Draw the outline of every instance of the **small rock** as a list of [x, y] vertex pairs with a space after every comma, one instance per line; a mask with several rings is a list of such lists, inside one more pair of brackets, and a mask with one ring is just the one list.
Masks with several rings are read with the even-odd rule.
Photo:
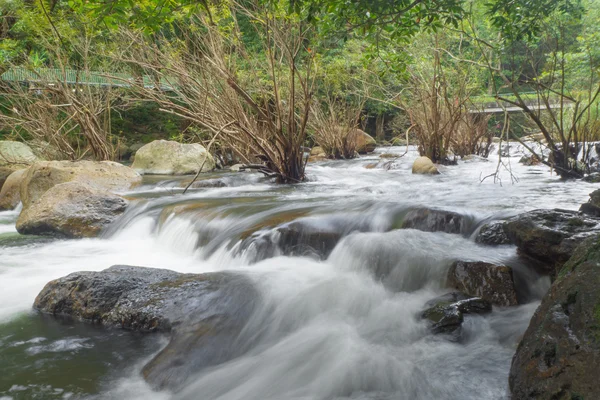
[[433, 163], [428, 157], [422, 157], [418, 157], [414, 162], [412, 168], [412, 173], [415, 174], [436, 175], [440, 173]]
[[496, 245], [511, 244], [511, 241], [506, 234], [502, 222], [492, 222], [481, 227], [475, 239], [476, 243], [479, 243], [489, 245]]
[[473, 296], [479, 297], [495, 305], [502, 306], [512, 306], [518, 304], [513, 278], [512, 269], [506, 266], [500, 266], [483, 262], [470, 262], [458, 261], [453, 263], [448, 272], [447, 279], [447, 285], [452, 288]]
[[427, 309], [421, 313], [421, 318], [429, 320], [431, 324], [430, 328], [433, 333], [438, 334], [450, 334], [453, 340], [458, 340], [460, 336], [461, 327], [464, 320], [464, 314], [484, 314], [492, 311], [492, 307], [490, 303], [480, 298], [470, 296], [460, 292], [452, 292], [429, 301], [426, 304]]

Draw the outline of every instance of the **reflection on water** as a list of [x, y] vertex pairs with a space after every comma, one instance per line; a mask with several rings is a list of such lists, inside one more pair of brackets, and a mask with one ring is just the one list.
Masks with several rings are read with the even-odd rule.
[[[413, 150], [384, 168], [366, 169], [365, 165], [379, 161], [379, 152], [403, 154], [404, 148], [385, 148], [372, 155], [351, 161], [330, 161], [308, 167], [309, 183], [292, 186], [277, 186], [255, 173], [218, 173], [201, 176], [206, 182], [182, 196], [180, 192], [190, 178], [149, 178], [139, 190], [128, 194], [134, 205], [98, 239], [67, 240], [18, 236], [13, 225], [19, 212], [0, 212], [0, 399], [124, 398], [153, 399], [496, 399], [506, 398], [508, 367], [517, 342], [548, 283], [520, 263], [512, 246], [489, 248], [475, 244], [471, 238], [457, 235], [397, 229], [408, 209], [422, 206], [451, 210], [469, 216], [475, 224], [537, 208], [577, 209], [593, 189], [593, 184], [559, 181], [545, 166], [525, 167], [517, 163], [518, 155], [510, 160], [519, 182], [513, 186], [505, 172], [503, 186], [479, 179], [495, 171], [496, 162], [477, 159], [442, 168], [438, 177], [412, 175], [410, 169], [416, 154]], [[75, 271], [104, 269], [114, 264], [140, 265], [193, 273], [233, 269], [252, 278], [263, 300], [244, 330], [260, 339], [245, 355], [199, 373], [177, 394], [152, 392], [140, 376], [141, 365], [165, 342], [160, 336], [144, 336], [117, 330], [108, 330], [32, 314], [29, 307], [46, 282]], [[460, 344], [430, 335], [418, 315], [427, 301], [443, 293], [446, 270], [455, 259], [478, 260], [503, 263], [513, 266], [521, 301], [528, 304], [509, 309], [495, 309], [491, 316], [467, 316]], [[311, 254], [298, 244], [310, 247], [314, 232], [326, 232], [331, 247]]]

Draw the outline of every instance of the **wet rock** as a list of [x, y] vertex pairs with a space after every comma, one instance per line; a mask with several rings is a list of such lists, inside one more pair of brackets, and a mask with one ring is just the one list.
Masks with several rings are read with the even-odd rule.
[[175, 175], [196, 174], [201, 168], [202, 172], [207, 172], [215, 169], [215, 162], [211, 154], [201, 145], [197, 143], [191, 144], [182, 144], [174, 141], [156, 140], [140, 148], [136, 153], [132, 168], [142, 174], [158, 174]]
[[540, 164], [540, 160], [536, 156], [532, 155], [524, 155], [519, 159], [519, 163], [520, 163], [526, 166], [534, 166]]
[[68, 182], [78, 182], [83, 183], [93, 188], [110, 192], [126, 191], [140, 184], [142, 180], [141, 176], [132, 169], [116, 162], [106, 161], [99, 162], [93, 161], [44, 161], [33, 164], [24, 175], [20, 191], [21, 200], [25, 209], [38, 200], [48, 190], [58, 184]]
[[26, 169], [22, 169], [14, 172], [7, 178], [2, 187], [0, 191], [0, 210], [11, 210], [15, 208], [20, 202], [20, 187], [23, 177], [27, 170]]
[[478, 243], [490, 245], [494, 245], [511, 244], [511, 241], [506, 234], [502, 222], [492, 222], [481, 227], [476, 237], [475, 241]]
[[600, 174], [599, 172], [595, 172], [588, 175], [586, 175], [583, 179], [584, 181], [592, 183], [600, 183]]
[[[574, 211], [556, 209], [552, 210], [536, 210], [515, 216], [505, 221], [501, 225], [504, 232], [511, 243], [516, 245], [520, 254], [534, 262], [541, 272], [554, 276], [556, 269], [561, 267], [571, 256], [574, 250], [584, 239], [600, 232], [600, 220]], [[486, 243], [480, 233], [478, 241], [482, 243]], [[483, 226], [482, 231], [488, 229]]]
[[357, 152], [360, 154], [365, 154], [370, 153], [374, 151], [376, 147], [376, 143], [375, 139], [365, 132], [359, 129], [355, 129], [347, 135], [347, 139], [349, 142], [354, 144], [355, 150]]
[[256, 232], [243, 240], [240, 246], [240, 252], [250, 252], [252, 260], [257, 261], [273, 257], [277, 255], [304, 256], [313, 256], [320, 259], [326, 259], [343, 236], [347, 233], [344, 228], [333, 225], [319, 224], [312, 223], [310, 218], [305, 220], [299, 220], [284, 224], [271, 230]]
[[22, 211], [17, 220], [16, 227], [18, 232], [22, 234], [57, 236], [72, 238], [93, 237], [98, 235], [102, 229], [118, 218], [126, 209], [128, 202], [120, 196], [77, 182], [68, 182], [53, 186], [47, 191], [34, 203]]
[[402, 224], [402, 228], [407, 229], [407, 228], [416, 229], [427, 232], [442, 232], [460, 234], [469, 234], [473, 229], [473, 221], [467, 217], [458, 213], [450, 211], [440, 210], [425, 208], [420, 208], [409, 211], [405, 216]]
[[114, 266], [100, 272], [78, 272], [48, 283], [36, 298], [34, 308], [46, 313], [70, 317], [93, 323], [144, 332], [166, 332], [171, 334], [170, 343], [143, 368], [143, 376], [155, 388], [176, 390], [182, 387], [188, 378], [204, 368], [230, 360], [245, 351], [238, 341], [242, 329], [258, 301], [258, 295], [250, 281], [243, 276], [230, 273], [184, 274], [162, 269], [127, 266]]
[[480, 298], [470, 296], [461, 292], [453, 292], [439, 297], [426, 303], [427, 309], [421, 313], [421, 318], [426, 319], [431, 323], [430, 330], [436, 334], [450, 334], [453, 340], [459, 340], [461, 327], [464, 320], [464, 314], [483, 314], [491, 312], [492, 308], [491, 304], [487, 301]]
[[433, 163], [428, 157], [418, 157], [414, 162], [412, 168], [412, 173], [415, 174], [436, 175], [440, 173]]
[[512, 269], [506, 266], [500, 266], [483, 262], [470, 262], [458, 261], [453, 263], [448, 272], [447, 279], [447, 285], [452, 288], [473, 296], [479, 297], [495, 305], [502, 306], [512, 306], [518, 304], [513, 278]]
[[582, 204], [579, 211], [585, 214], [595, 217], [600, 217], [600, 188], [591, 193], [590, 194], [590, 199], [587, 203]]
[[[222, 179], [207, 179], [203, 180], [198, 180], [191, 183], [190, 187], [195, 189], [200, 188], [220, 188], [228, 186], [226, 182]], [[187, 187], [190, 181], [180, 183], [180, 187], [184, 188]]]
[[510, 390], [514, 399], [596, 399], [600, 393], [600, 383], [597, 366], [600, 361], [600, 275], [600, 241], [597, 236], [584, 241], [564, 267], [534, 314], [513, 358], [509, 378]]

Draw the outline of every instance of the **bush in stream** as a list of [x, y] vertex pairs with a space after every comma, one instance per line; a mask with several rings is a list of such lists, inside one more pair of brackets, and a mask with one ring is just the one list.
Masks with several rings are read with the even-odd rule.
[[[242, 162], [255, 165], [257, 169], [281, 183], [303, 182], [305, 165], [303, 153], [312, 94], [313, 73], [312, 68], [313, 56], [307, 45], [314, 30], [297, 16], [286, 15], [286, 9], [279, 3], [246, 2], [240, 3], [234, 1], [226, 5], [200, 11], [171, 31], [155, 35], [152, 40], [135, 31], [123, 31], [123, 39], [130, 44], [120, 60], [134, 65], [153, 80], [153, 86], [141, 81], [133, 83], [139, 97], [157, 103], [162, 111], [186, 119], [201, 129], [206, 136], [209, 150], [214, 146], [224, 153], [231, 152]], [[252, 37], [252, 41], [239, 40], [242, 37]], [[173, 35], [181, 39], [173, 41]]]

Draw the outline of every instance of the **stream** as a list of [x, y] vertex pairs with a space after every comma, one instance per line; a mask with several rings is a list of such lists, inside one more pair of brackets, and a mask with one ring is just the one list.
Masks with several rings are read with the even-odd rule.
[[[201, 399], [205, 400], [328, 399], [386, 400], [397, 399], [507, 399], [509, 366], [516, 347], [550, 281], [523, 265], [513, 246], [486, 247], [475, 243], [474, 236], [398, 229], [407, 210], [416, 207], [440, 208], [467, 215], [474, 229], [482, 223], [539, 208], [578, 209], [595, 185], [583, 182], [563, 182], [545, 166], [522, 166], [518, 149], [504, 161], [510, 163], [516, 182], [504, 168], [501, 173], [502, 183], [481, 179], [495, 171], [498, 157], [494, 152], [487, 160], [476, 157], [453, 166], [440, 166], [441, 176], [412, 175], [411, 166], [418, 154], [412, 146], [406, 155], [394, 160], [378, 158], [381, 153], [404, 154], [405, 147], [390, 147], [358, 159], [308, 164], [308, 183], [279, 187], [254, 172], [219, 172], [201, 175], [204, 186], [182, 194], [182, 182], [191, 177], [145, 177], [144, 184], [126, 196], [133, 202], [125, 214], [97, 239], [68, 240], [18, 235], [14, 225], [19, 211], [0, 212], [0, 400], [35, 399]], [[168, 338], [159, 334], [142, 334], [43, 316], [30, 310], [36, 296], [47, 282], [79, 270], [99, 271], [116, 264], [163, 268], [188, 273], [231, 270], [249, 277], [260, 293], [261, 303], [246, 325], [261, 335], [254, 347], [233, 360], [202, 370], [177, 393], [153, 391], [141, 377], [141, 367], [166, 344]], [[492, 314], [466, 316], [460, 343], [432, 334], [419, 316], [426, 302], [448, 291], [444, 286], [448, 267], [456, 260], [488, 261], [513, 267], [520, 289], [522, 305], [508, 308], [494, 307]], [[298, 219], [325, 231], [332, 228], [345, 235], [324, 258], [299, 245], [286, 254], [258, 244], [277, 239], [272, 228]], [[383, 280], [375, 271], [387, 271]]]

